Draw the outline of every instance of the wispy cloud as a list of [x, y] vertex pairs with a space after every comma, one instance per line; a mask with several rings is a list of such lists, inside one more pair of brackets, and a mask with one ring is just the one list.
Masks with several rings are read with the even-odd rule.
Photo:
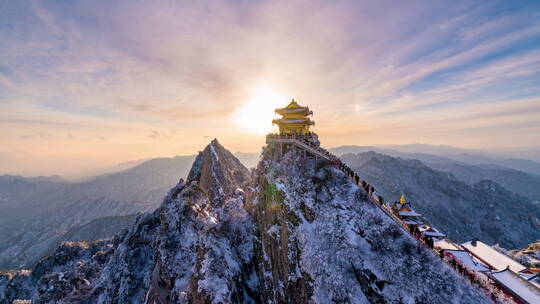
[[[318, 133], [332, 135], [328, 144], [378, 143], [382, 140], [415, 142], [446, 138], [445, 144], [469, 145], [475, 141], [461, 138], [475, 136], [483, 137], [502, 128], [522, 125], [533, 131], [540, 123], [540, 111], [530, 104], [540, 95], [540, 4], [533, 2], [512, 3], [500, 1], [479, 4], [468, 1], [409, 1], [405, 2], [367, 1], [253, 1], [171, 1], [153, 2], [113, 1], [80, 1], [73, 3], [58, 1], [10, 1], [0, 4], [0, 124], [3, 129], [20, 130], [0, 137], [15, 148], [26, 149], [30, 138], [39, 131], [80, 144], [90, 142], [81, 153], [107, 155], [99, 138], [118, 145], [113, 153], [118, 160], [126, 146], [142, 148], [131, 150], [149, 153], [146, 145], [160, 139], [159, 153], [190, 153], [197, 150], [208, 134], [229, 139], [233, 149], [256, 150], [261, 146], [231, 122], [236, 110], [252, 97], [253, 88], [262, 83], [269, 84], [315, 109]], [[539, 135], [525, 130], [517, 146], [540, 140]], [[482, 128], [482, 133], [458, 131], [468, 128]], [[42, 153], [58, 154], [53, 148], [41, 147]], [[447, 136], [461, 132], [463, 136]], [[510, 139], [501, 139], [501, 146]], [[152, 156], [140, 154], [133, 158]], [[360, 133], [368, 136], [350, 136]]]

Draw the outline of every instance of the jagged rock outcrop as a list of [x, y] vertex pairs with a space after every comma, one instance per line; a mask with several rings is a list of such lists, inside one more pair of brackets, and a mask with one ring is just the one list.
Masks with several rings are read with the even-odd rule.
[[375, 206], [367, 202], [363, 192], [344, 177], [341, 172], [327, 165], [303, 159], [291, 152], [281, 161], [273, 160], [266, 151], [257, 169], [252, 174], [215, 140], [197, 156], [188, 178], [170, 190], [162, 205], [152, 214], [141, 214], [133, 226], [112, 239], [90, 243], [65, 243], [53, 255], [42, 261], [31, 271], [0, 274], [0, 302], [10, 303], [16, 299], [30, 299], [37, 303], [487, 303], [485, 298], [422, 245], [408, 235]]
[[187, 178], [187, 183], [197, 182], [200, 188], [204, 190], [208, 195], [210, 200], [219, 202], [225, 198], [232, 195], [238, 187], [248, 182], [249, 170], [243, 166], [237, 158], [233, 154], [226, 150], [214, 139], [203, 151], [198, 154]]

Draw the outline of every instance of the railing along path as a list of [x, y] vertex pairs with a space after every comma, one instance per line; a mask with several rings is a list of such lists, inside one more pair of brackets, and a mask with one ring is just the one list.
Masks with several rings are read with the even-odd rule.
[[336, 163], [339, 162], [339, 158], [329, 152], [323, 148], [315, 145], [312, 141], [308, 140], [305, 136], [297, 135], [279, 135], [271, 134], [267, 136], [267, 140], [266, 138], [267, 143], [271, 142], [280, 143], [285, 143], [292, 144], [311, 153], [320, 157], [332, 163]]
[[[300, 135], [291, 135], [269, 134], [266, 139], [267, 143], [271, 142], [292, 144], [328, 161], [336, 168], [345, 173], [345, 177], [349, 179], [362, 190], [367, 193], [370, 202], [376, 206], [381, 210], [395, 222], [397, 223], [402, 230], [419, 241], [432, 252], [435, 256], [439, 258], [444, 262], [448, 264], [448, 262], [440, 256], [438, 251], [433, 248], [420, 239], [409, 230], [408, 226], [387, 207], [386, 203], [382, 197], [376, 194], [373, 187], [369, 184], [362, 181], [356, 173], [345, 165], [339, 158], [323, 148], [314, 144], [314, 143], [304, 136]], [[478, 289], [489, 297], [488, 291], [483, 288]], [[463, 274], [457, 271], [457, 269], [450, 267], [452, 269], [458, 274], [459, 274], [466, 278]], [[496, 300], [492, 298], [494, 303], [501, 303]], [[472, 286], [479, 288], [471, 282], [470, 282]], [[459, 245], [455, 247], [462, 248]], [[452, 243], [450, 240], [446, 240]]]

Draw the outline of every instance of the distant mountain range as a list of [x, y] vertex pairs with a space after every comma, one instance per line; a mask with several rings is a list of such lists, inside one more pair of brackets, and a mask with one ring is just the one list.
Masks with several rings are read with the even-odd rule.
[[62, 180], [58, 177], [50, 178], [26, 178], [18, 176], [0, 176], [0, 209], [7, 211], [0, 214], [0, 223], [5, 220], [38, 215], [68, 206], [80, 200], [92, 200], [102, 198], [123, 202], [135, 202], [139, 204], [148, 204], [155, 207], [160, 203], [167, 189], [176, 183], [180, 177], [185, 177], [195, 156], [178, 156], [173, 158], [161, 158], [150, 160], [121, 172], [99, 176], [83, 182], [74, 183]]
[[[62, 240], [87, 240], [110, 237], [133, 221], [136, 213], [152, 211], [161, 203], [168, 189], [175, 185], [181, 177], [185, 178], [196, 156], [192, 155], [129, 162], [119, 165], [117, 169], [122, 171], [93, 177], [81, 182], [69, 182], [58, 176], [29, 178], [17, 176], [0, 176], [0, 254], [0, 268], [20, 268], [34, 263], [38, 259], [52, 250]], [[495, 164], [486, 165], [478, 164], [472, 165], [452, 158], [424, 153], [402, 152], [388, 148], [374, 147], [345, 146], [332, 149], [334, 153], [339, 154], [375, 150], [386, 154], [403, 158], [421, 160], [428, 168], [422, 168], [421, 173], [428, 169], [447, 172], [435, 180], [438, 184], [451, 183], [460, 183], [458, 188], [477, 193], [484, 184], [478, 182], [490, 180], [513, 192], [534, 201], [540, 201], [540, 180], [538, 176]], [[407, 181], [391, 175], [395, 168], [389, 167], [383, 162], [377, 166], [378, 174], [363, 176], [370, 171], [356, 163], [360, 175], [376, 185], [380, 182], [376, 178], [385, 177], [386, 195], [394, 196], [407, 189], [399, 185]], [[254, 168], [260, 159], [259, 153], [239, 153], [234, 154], [247, 168]], [[478, 198], [474, 196], [460, 195], [464, 205], [472, 205]], [[461, 223], [449, 221], [443, 228], [456, 233], [461, 229], [452, 227]], [[482, 236], [480, 232], [471, 229], [469, 234], [465, 233], [460, 237], [464, 240], [474, 236]], [[512, 235], [504, 244], [511, 248], [524, 244], [515, 241]], [[503, 194], [504, 202], [511, 204], [515, 198], [512, 194]], [[425, 193], [411, 193], [413, 199], [416, 195], [428, 201], [430, 193]], [[501, 209], [496, 215], [505, 223], [506, 220], [505, 210]], [[497, 240], [505, 234], [487, 233], [492, 237], [486, 241]], [[438, 202], [443, 205], [451, 201], [451, 195]], [[437, 200], [433, 200], [433, 209], [436, 209]], [[416, 147], [403, 148], [411, 152]], [[529, 217], [525, 217], [524, 222], [530, 222]], [[429, 152], [439, 152], [432, 148]], [[436, 195], [445, 195], [436, 191]], [[519, 197], [519, 201], [528, 199]], [[502, 187], [494, 186], [497, 190]]]
[[446, 164], [430, 163], [429, 166], [438, 170], [451, 173], [458, 179], [471, 185], [472, 185], [483, 180], [491, 180], [503, 186], [507, 189], [513, 192], [527, 197], [536, 201], [540, 202], [540, 176], [537, 176], [513, 169], [509, 169], [495, 165], [473, 165], [451, 164]]
[[462, 149], [448, 146], [437, 146], [422, 144], [415, 144], [411, 145], [373, 146], [341, 146], [328, 149], [333, 153], [339, 156], [350, 153], [354, 154], [359, 153], [372, 151], [398, 157], [413, 159], [417, 159], [428, 163], [432, 161], [439, 163], [445, 162], [477, 165], [484, 164], [490, 164], [512, 169], [519, 170], [531, 174], [540, 175], [540, 150], [531, 149], [529, 153], [522, 152], [518, 155], [526, 155], [532, 157], [529, 159], [510, 157], [511, 153], [493, 153], [477, 150]]
[[536, 162], [540, 162], [540, 146], [516, 149], [498, 150], [484, 150], [459, 148], [451, 146], [443, 145], [417, 144], [409, 144], [407, 145], [382, 145], [379, 147], [410, 153], [422, 153], [442, 156], [447, 155], [457, 155], [455, 156], [463, 155], [466, 160], [468, 156], [471, 162], [483, 162], [492, 160], [511, 159], [531, 160]]
[[341, 159], [357, 172], [365, 180], [375, 186], [376, 190], [380, 193], [390, 202], [398, 200], [402, 193], [413, 202], [413, 207], [422, 214], [435, 226], [447, 234], [452, 239], [458, 241], [465, 241], [477, 238], [491, 244], [498, 243], [507, 248], [522, 247], [540, 237], [540, 209], [527, 198], [513, 193], [493, 181], [487, 180], [481, 180], [471, 185], [459, 180], [451, 173], [435, 170], [417, 160], [397, 158], [373, 152], [343, 155]]
[[111, 239], [92, 242], [62, 243], [57, 250], [28, 270], [0, 271], [0, 303], [11, 303], [16, 300], [35, 303], [330, 303], [439, 303], [486, 304], [492, 301], [450, 268], [429, 249], [402, 229], [380, 209], [367, 200], [367, 195], [330, 164], [301, 158], [299, 154], [288, 153], [278, 161], [274, 156], [275, 146], [267, 148], [257, 169], [251, 171], [215, 140], [197, 157], [187, 178], [172, 188], [163, 202], [153, 213], [141, 215], [131, 227]]
[[[151, 212], [162, 203], [164, 197], [169, 189], [178, 183], [180, 178], [186, 178], [196, 155], [189, 155], [129, 162], [117, 166], [114, 170], [122, 170], [118, 172], [100, 175], [80, 182], [69, 182], [58, 176], [42, 177], [0, 176], [0, 216], [0, 269], [26, 267], [53, 250], [61, 241], [82, 240], [88, 241], [112, 236], [125, 227], [131, 226], [137, 212]], [[249, 167], [254, 167], [260, 158], [258, 153], [237, 153], [234, 155]]]
[[[63, 208], [59, 208], [41, 215], [3, 222], [0, 226], [0, 232], [4, 236], [4, 240], [0, 245], [0, 269], [28, 267], [46, 254], [52, 251], [63, 240], [65, 235], [81, 235], [73, 230], [90, 223], [95, 220], [113, 215], [130, 215], [135, 213], [152, 211], [155, 207], [150, 205], [131, 202], [121, 202], [102, 198], [94, 200], [81, 200]], [[111, 233], [101, 234], [96, 228], [93, 240], [105, 237], [110, 237], [118, 232], [122, 227], [117, 226], [118, 222], [111, 222], [108, 227]]]
[[[114, 216], [121, 216], [152, 211], [160, 205], [166, 193], [182, 177], [186, 178], [195, 156], [178, 156], [171, 158], [162, 158], [146, 161], [136, 166], [117, 173], [99, 176], [83, 182], [75, 183], [65, 181], [57, 177], [49, 178], [26, 178], [18, 176], [0, 176], [0, 207], [3, 211], [0, 215], [0, 269], [24, 267], [34, 262], [58, 243], [71, 230], [88, 224], [97, 219]], [[111, 233], [104, 235], [97, 232], [94, 237], [111, 236], [118, 232], [122, 226], [112, 222], [109, 226]]]
[[496, 160], [483, 157], [473, 158], [479, 161], [486, 161], [491, 160], [491, 163], [474, 163], [471, 157], [468, 162], [457, 160], [457, 156], [446, 157], [424, 153], [403, 152], [370, 146], [343, 146], [336, 148], [329, 149], [334, 153], [338, 155], [362, 153], [372, 151], [398, 158], [419, 160], [431, 168], [453, 174], [456, 178], [471, 185], [483, 180], [491, 180], [503, 186], [511, 191], [536, 201], [540, 201], [540, 176], [530, 172], [536, 172], [534, 165], [525, 171], [518, 170], [520, 164], [524, 164], [530, 162], [540, 165], [540, 164], [527, 160], [521, 160], [514, 162], [511, 160]]

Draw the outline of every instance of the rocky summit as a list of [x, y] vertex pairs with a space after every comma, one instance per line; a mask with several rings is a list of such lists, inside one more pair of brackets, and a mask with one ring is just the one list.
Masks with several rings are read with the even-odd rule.
[[257, 167], [252, 173], [214, 139], [196, 158], [186, 181], [182, 180], [170, 190], [162, 205], [151, 214], [140, 215], [132, 227], [109, 239], [92, 242], [65, 242], [51, 255], [43, 259], [30, 270], [5, 271], [0, 274], [0, 303], [11, 303], [16, 300], [28, 300], [35, 303], [489, 303], [483, 295], [455, 273], [428, 249], [408, 234], [373, 204], [369, 203], [366, 194], [334, 167], [313, 159], [303, 158], [292, 150], [277, 161], [266, 148]]

